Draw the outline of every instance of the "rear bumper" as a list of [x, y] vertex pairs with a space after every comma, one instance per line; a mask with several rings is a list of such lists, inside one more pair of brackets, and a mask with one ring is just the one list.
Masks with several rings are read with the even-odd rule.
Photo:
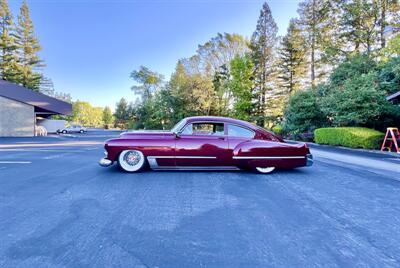
[[311, 154], [307, 154], [306, 157], [306, 166], [312, 166], [313, 164], [313, 155]]
[[105, 167], [111, 166], [113, 163], [114, 162], [110, 160], [105, 158], [101, 158], [103, 159], [100, 159], [99, 164], [100, 166]]

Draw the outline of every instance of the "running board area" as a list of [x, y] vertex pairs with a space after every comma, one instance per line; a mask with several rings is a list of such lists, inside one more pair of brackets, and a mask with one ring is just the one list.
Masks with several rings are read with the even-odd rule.
[[151, 156], [147, 157], [147, 158], [150, 168], [154, 170], [196, 170], [203, 171], [208, 170], [212, 171], [217, 170], [221, 171], [222, 170], [234, 170], [236, 171], [241, 169], [235, 166], [159, 166], [157, 162], [157, 157]]

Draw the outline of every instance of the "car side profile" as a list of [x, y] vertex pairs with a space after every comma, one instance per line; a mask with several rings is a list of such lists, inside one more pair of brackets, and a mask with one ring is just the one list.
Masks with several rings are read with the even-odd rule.
[[82, 126], [77, 124], [74, 124], [69, 126], [58, 130], [58, 131], [56, 132], [65, 134], [70, 133], [83, 133], [87, 131], [87, 129], [86, 128]]
[[269, 173], [278, 168], [286, 169], [313, 165], [313, 159], [308, 147], [305, 143], [289, 144], [280, 137], [262, 128], [247, 122], [230, 118], [209, 116], [199, 116], [184, 118], [169, 131], [138, 131], [122, 133], [119, 137], [105, 141], [105, 157], [100, 160], [99, 165], [106, 167], [117, 161], [122, 170], [129, 172], [136, 172], [143, 169], [146, 165], [155, 170], [175, 169], [186, 170], [229, 170], [254, 169], [261, 173]]

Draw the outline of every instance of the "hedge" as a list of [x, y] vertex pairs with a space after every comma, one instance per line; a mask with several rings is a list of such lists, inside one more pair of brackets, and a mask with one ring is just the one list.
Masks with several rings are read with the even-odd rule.
[[348, 147], [353, 148], [376, 149], [380, 148], [381, 145], [384, 138], [384, 133], [371, 129], [359, 127], [339, 127], [335, 128], [319, 128], [314, 131], [314, 139], [316, 143], [321, 144], [336, 145]]

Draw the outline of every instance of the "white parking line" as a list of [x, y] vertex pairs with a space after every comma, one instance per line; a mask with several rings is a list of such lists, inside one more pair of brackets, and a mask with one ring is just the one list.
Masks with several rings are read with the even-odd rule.
[[33, 162], [29, 161], [0, 161], [0, 164], [30, 164]]

